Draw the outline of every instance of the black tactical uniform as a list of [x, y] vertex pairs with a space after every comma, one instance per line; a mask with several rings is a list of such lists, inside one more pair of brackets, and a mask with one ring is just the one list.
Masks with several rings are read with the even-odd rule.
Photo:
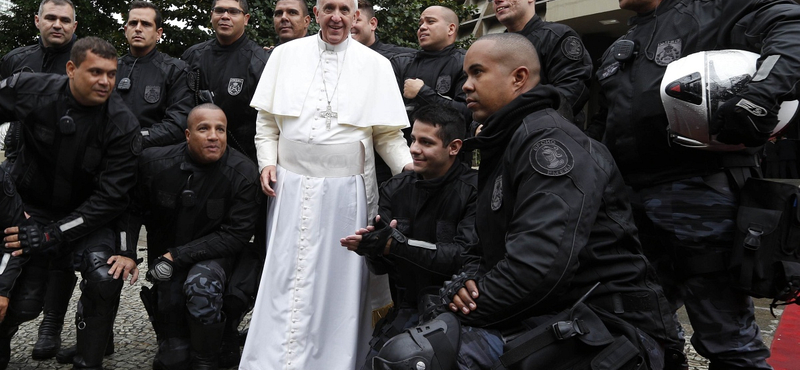
[[379, 214], [384, 221], [397, 220], [397, 228], [409, 241], [405, 243], [398, 243], [391, 248], [389, 255], [378, 257], [368, 257], [367, 262], [371, 271], [378, 274], [389, 273], [393, 284], [395, 306], [383, 321], [377, 324], [371, 346], [372, 351], [365, 364], [369, 369], [371, 359], [388, 339], [417, 324], [419, 319], [417, 301], [424, 288], [438, 288], [462, 266], [460, 256], [469, 245], [475, 242], [474, 226], [477, 195], [477, 172], [457, 160], [443, 177], [424, 181], [414, 171], [406, 171], [392, 178], [383, 184], [380, 191]]
[[[113, 92], [105, 104], [94, 107], [82, 107], [72, 97], [66, 76], [20, 73], [0, 82], [0, 120], [20, 120], [25, 145], [20, 151], [12, 170], [3, 165], [4, 188], [0, 228], [35, 223], [60, 230], [60, 244], [55, 248], [72, 251], [74, 268], [83, 275], [82, 294], [76, 315], [78, 350], [75, 368], [100, 368], [107, 339], [110, 335], [114, 316], [123, 281], [108, 274], [110, 266], [105, 262], [113, 255], [121, 253], [135, 258], [135, 250], [123, 249], [110, 223], [127, 207], [129, 191], [135, 183], [137, 156], [141, 150], [141, 139], [137, 120], [117, 94]], [[34, 319], [42, 309], [43, 285], [48, 256], [43, 254], [24, 254], [19, 257], [11, 257], [0, 275], [0, 295], [10, 298], [9, 314], [0, 326], [4, 361], [8, 360], [9, 341], [20, 323]], [[22, 212], [23, 208], [32, 217], [26, 221]]]
[[413, 53], [417, 51], [417, 50], [411, 48], [403, 47], [397, 45], [385, 43], [381, 41], [378, 35], [376, 33], [375, 38], [375, 42], [368, 47], [377, 52], [386, 58], [390, 59], [396, 55], [404, 53]]
[[[240, 39], [228, 46], [222, 46], [214, 39], [190, 47], [181, 57], [187, 63], [198, 104], [203, 102], [204, 90], [213, 93], [213, 102], [224, 110], [228, 123], [228, 146], [238, 150], [257, 164], [255, 138], [257, 111], [249, 105], [270, 54], [257, 44], [243, 35]], [[239, 351], [237, 338], [238, 322], [232, 318], [241, 318], [252, 308], [260, 279], [253, 279], [236, 276], [232, 285], [242, 286], [248, 293], [246, 297], [226, 297], [225, 309], [228, 316], [228, 327], [226, 331], [225, 352]], [[265, 231], [266, 223], [266, 201], [256, 222], [256, 252], [263, 263], [266, 251]], [[259, 277], [262, 265], [239, 265], [248, 261], [240, 261], [237, 270], [252, 270]], [[233, 357], [228, 354], [223, 357]], [[249, 283], [251, 287], [244, 287]]]
[[[406, 79], [421, 79], [425, 84], [414, 99], [404, 98], [410, 123], [413, 123], [412, 118], [415, 111], [425, 105], [436, 104], [452, 107], [464, 115], [464, 131], [472, 120], [472, 112], [466, 108], [466, 95], [462, 89], [467, 77], [463, 70], [463, 64], [466, 51], [452, 44], [439, 51], [428, 51], [420, 50], [412, 53], [398, 54], [390, 60], [396, 76], [401, 93], [404, 89], [404, 83]], [[406, 139], [410, 143], [410, 129], [405, 129]]]
[[671, 302], [686, 305], [695, 331], [692, 342], [696, 350], [711, 361], [710, 368], [769, 368], [765, 360], [770, 355], [767, 347], [762, 343], [750, 298], [736, 291], [724, 269], [727, 253], [731, 250], [738, 200], [737, 183], [758, 165], [755, 149], [727, 153], [697, 150], [670, 143], [666, 129], [668, 122], [660, 97], [660, 85], [667, 65], [672, 61], [699, 51], [726, 49], [747, 50], [761, 54], [759, 78], [748, 83], [741, 96], [770, 111], [777, 111], [779, 101], [797, 99], [798, 71], [800, 67], [800, 7], [794, 1], [774, 0], [765, 1], [747, 0], [727, 1], [663, 0], [655, 11], [631, 19], [632, 28], [621, 39], [633, 41], [638, 47], [638, 53], [627, 60], [615, 60], [613, 45], [604, 55], [597, 75], [607, 104], [593, 123], [605, 128], [604, 141], [617, 162], [626, 182], [634, 188], [633, 202], [637, 224], [645, 251], [658, 269], [659, 276]]
[[169, 145], [185, 141], [186, 119], [190, 110], [194, 105], [194, 97], [189, 87], [185, 62], [171, 57], [154, 49], [150, 53], [140, 58], [128, 54], [119, 59], [118, 65], [116, 90], [132, 110], [136, 112], [142, 129], [144, 147]]
[[581, 111], [589, 98], [589, 91], [588, 84], [592, 76], [593, 64], [590, 56], [577, 33], [569, 27], [563, 24], [543, 21], [538, 15], [534, 15], [521, 31], [517, 32], [529, 39], [537, 51], [541, 66], [540, 83], [552, 85], [557, 88], [562, 100], [559, 106], [559, 111], [564, 116], [582, 126], [583, 122]]
[[[187, 63], [190, 72], [189, 76], [196, 95], [204, 89], [213, 93], [213, 103], [222, 108], [228, 120], [228, 144], [243, 153], [256, 163], [256, 151], [254, 142], [257, 112], [254, 108], [250, 107], [250, 103], [269, 55], [263, 48], [243, 35], [239, 40], [228, 46], [221, 45], [214, 39], [195, 45], [186, 50], [181, 58]], [[197, 104], [205, 102], [198, 99]]]
[[[74, 34], [72, 38], [68, 43], [61, 46], [55, 47], [45, 47], [40, 38], [36, 44], [14, 49], [0, 59], [0, 79], [6, 78], [15, 73], [24, 71], [31, 72], [53, 73], [62, 75], [66, 75], [66, 64], [70, 59], [70, 54], [73, 44], [77, 38]], [[4, 144], [7, 158], [15, 158], [15, 151], [21, 144], [20, 139], [21, 133], [17, 126], [16, 122], [12, 122], [9, 127]]]
[[217, 162], [205, 165], [195, 163], [188, 154], [187, 143], [149, 149], [141, 156], [139, 174], [141, 181], [137, 186], [135, 212], [144, 219], [148, 234], [148, 260], [152, 268], [159, 257], [168, 252], [172, 255], [175, 270], [169, 281], [156, 283], [150, 303], [155, 303], [149, 309], [158, 338], [159, 349], [154, 361], [167, 368], [179, 368], [187, 366], [189, 343], [194, 356], [216, 365], [225, 319], [222, 313], [223, 297], [236, 258], [244, 248], [252, 248], [248, 242], [252, 236], [259, 207], [260, 185], [256, 165], [236, 150], [229, 148]]
[[[44, 313], [39, 329], [39, 337], [32, 351], [32, 358], [37, 359], [51, 358], [60, 346], [60, 336], [68, 306], [77, 280], [70, 259], [65, 256], [51, 259], [51, 265], [48, 273], [47, 292], [43, 309]], [[33, 72], [53, 73], [66, 76], [66, 65], [70, 58], [71, 49], [77, 37], [73, 35], [72, 39], [66, 44], [56, 47], [44, 47], [40, 38], [36, 44], [15, 49], [4, 56], [0, 61], [0, 78], [6, 78], [15, 73], [24, 71]], [[10, 122], [4, 143], [5, 157], [12, 163], [16, 157], [16, 152], [22, 142], [22, 133], [18, 122]]]
[[70, 59], [71, 48], [77, 38], [74, 34], [72, 40], [65, 44], [57, 47], [44, 47], [40, 38], [37, 44], [17, 48], [8, 53], [0, 59], [0, 78], [6, 78], [10, 76], [14, 73], [25, 71], [32, 72], [52, 73], [66, 75], [66, 64]]
[[[611, 313], [664, 344], [677, 341], [675, 326], [662, 291], [655, 279], [654, 271], [641, 253], [629, 205], [625, 196], [625, 185], [606, 148], [590, 138], [551, 108], [558, 98], [556, 88], [541, 84], [516, 99], [488, 118], [480, 135], [464, 142], [469, 149], [481, 149], [482, 163], [479, 171], [476, 225], [479, 242], [464, 255], [465, 265], [460, 276], [447, 285], [441, 298], [448, 303], [466, 280], [474, 279], [479, 290], [478, 309], [458, 316], [465, 325], [513, 331], [536, 320], [569, 308], [596, 283], [601, 283], [586, 300], [592, 310], [606, 314]], [[650, 361], [664, 361], [656, 355]]]

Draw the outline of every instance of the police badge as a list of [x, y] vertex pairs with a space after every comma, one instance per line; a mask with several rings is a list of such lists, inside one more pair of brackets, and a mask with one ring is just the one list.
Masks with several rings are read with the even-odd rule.
[[157, 103], [160, 99], [161, 86], [146, 86], [145, 89], [144, 93], [144, 97], [145, 101], [151, 104]]
[[681, 49], [682, 43], [680, 38], [675, 40], [667, 41], [663, 41], [658, 44], [655, 59], [655, 63], [660, 66], [666, 66], [673, 61], [677, 60], [681, 58]]
[[240, 78], [231, 78], [229, 81], [228, 89], [227, 90], [230, 96], [236, 96], [242, 92], [244, 79]]
[[439, 94], [445, 94], [449, 92], [451, 88], [451, 77], [448, 75], [444, 75], [438, 77], [436, 85], [436, 92]]
[[543, 139], [534, 144], [530, 153], [529, 159], [532, 166], [539, 173], [546, 176], [560, 176], [569, 173], [574, 166], [574, 159], [570, 151], [562, 143], [557, 140], [551, 139]]

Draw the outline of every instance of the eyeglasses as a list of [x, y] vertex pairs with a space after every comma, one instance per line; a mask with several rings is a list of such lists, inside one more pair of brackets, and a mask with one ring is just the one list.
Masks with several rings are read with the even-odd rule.
[[215, 7], [214, 9], [213, 7], [213, 12], [218, 15], [222, 15], [227, 12], [230, 15], [235, 16], [243, 13], [243, 10], [237, 8], [233, 8]]

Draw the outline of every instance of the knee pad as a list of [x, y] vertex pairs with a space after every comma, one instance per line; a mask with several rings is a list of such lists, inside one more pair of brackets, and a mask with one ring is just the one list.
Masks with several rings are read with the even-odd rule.
[[222, 311], [224, 287], [224, 282], [219, 278], [224, 278], [224, 272], [220, 277], [219, 272], [205, 267], [200, 268], [196, 265], [190, 272], [183, 287], [186, 300], [186, 304], [187, 310], [191, 318], [203, 324], [211, 324], [221, 322], [222, 318]]
[[456, 368], [461, 328], [458, 318], [453, 314], [448, 312], [440, 315], [436, 318], [419, 326], [409, 329], [387, 341], [378, 354], [373, 359], [372, 370], [406, 370], [415, 369], [438, 370], [448, 370]]
[[114, 255], [113, 250], [108, 247], [102, 246], [96, 246], [83, 251], [79, 267], [79, 270], [84, 280], [91, 281], [105, 281], [114, 280], [112, 275], [108, 274], [111, 266], [107, 263], [108, 259]]

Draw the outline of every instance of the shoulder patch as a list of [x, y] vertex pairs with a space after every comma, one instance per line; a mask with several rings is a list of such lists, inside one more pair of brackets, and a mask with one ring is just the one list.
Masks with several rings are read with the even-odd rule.
[[673, 61], [680, 59], [681, 55], [681, 51], [682, 43], [681, 39], [674, 39], [676, 40], [664, 41], [658, 43], [655, 59], [656, 64], [660, 66], [666, 66]]
[[570, 172], [574, 166], [574, 157], [567, 147], [559, 141], [554, 139], [543, 139], [534, 144], [530, 152], [529, 159], [532, 167], [541, 174], [547, 176], [561, 176]]
[[583, 45], [580, 39], [576, 36], [569, 36], [563, 40], [561, 44], [561, 50], [565, 57], [569, 58], [568, 59], [577, 61], [582, 59], [584, 51]]

